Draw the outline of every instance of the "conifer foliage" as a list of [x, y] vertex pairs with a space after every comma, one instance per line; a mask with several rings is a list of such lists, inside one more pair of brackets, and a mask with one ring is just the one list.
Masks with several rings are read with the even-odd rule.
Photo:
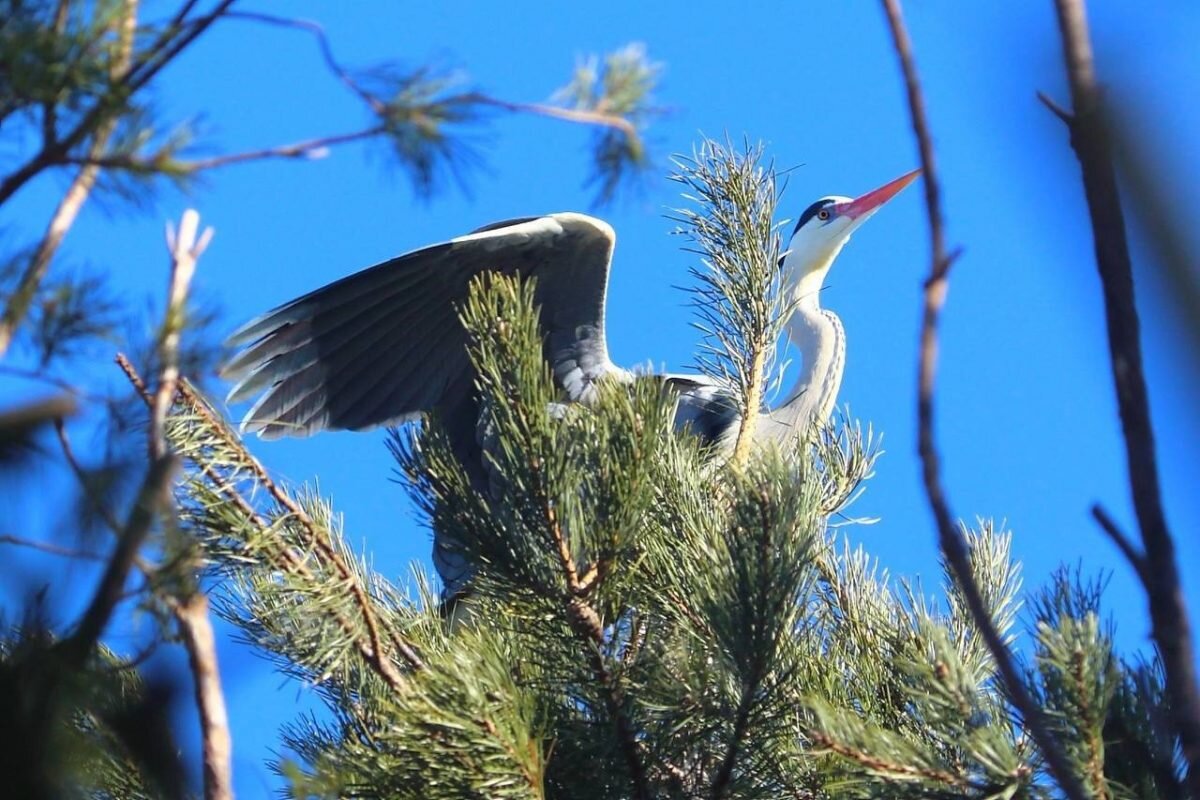
[[[271, 481], [204, 398], [185, 385], [168, 427], [175, 448], [191, 465], [180, 495], [185, 531], [201, 547], [224, 613], [287, 674], [320, 687], [330, 718], [299, 721], [284, 734], [288, 755], [278, 764], [296, 796], [645, 798], [656, 797], [1054, 797], [1040, 757], [997, 682], [992, 660], [949, 573], [940, 604], [918, 586], [891, 578], [829, 525], [874, 470], [876, 445], [846, 420], [789, 450], [756, 449], [742, 465], [671, 430], [673, 399], [654, 376], [604, 386], [595, 404], [561, 406], [542, 354], [531, 285], [500, 278], [477, 280], [462, 314], [485, 416], [492, 481], [487, 493], [476, 491], [432, 419], [421, 431], [392, 432], [399, 474], [432, 526], [447, 528], [480, 572], [450, 622], [432, 589], [419, 577], [408, 591], [387, 582], [349, 549], [329, 505], [306, 488], [291, 490]], [[983, 520], [968, 535], [974, 574], [996, 627], [1009, 642], [1026, 632], [1035, 647], [1027, 676], [1086, 786], [1098, 797], [1180, 797], [1178, 756], [1161, 726], [1161, 682], [1156, 664], [1125, 664], [1114, 653], [1096, 585], [1067, 572], [1023, 608], [1019, 568], [1010, 558], [1009, 535]], [[709, 143], [697, 158], [735, 167], [758, 154]]]

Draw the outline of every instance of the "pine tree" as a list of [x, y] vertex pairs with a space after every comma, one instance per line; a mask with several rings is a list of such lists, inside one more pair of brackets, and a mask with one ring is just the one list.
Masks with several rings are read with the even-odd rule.
[[[464, 555], [480, 566], [465, 622], [447, 624], [434, 591], [419, 574], [408, 588], [386, 582], [347, 547], [335, 513], [315, 492], [273, 483], [201, 394], [184, 386], [167, 430], [177, 452], [191, 465], [180, 493], [181, 532], [214, 578], [219, 610], [291, 677], [320, 687], [331, 718], [300, 720], [284, 734], [289, 754], [277, 764], [297, 797], [763, 797], [1055, 797], [1040, 755], [1013, 711], [957, 585], [948, 572], [940, 605], [911, 583], [891, 578], [829, 525], [873, 471], [877, 451], [870, 435], [846, 419], [789, 450], [757, 450], [741, 464], [670, 431], [673, 400], [654, 376], [604, 388], [595, 404], [560, 407], [542, 352], [531, 286], [497, 278], [478, 281], [463, 312], [497, 472], [505, 478], [478, 494], [433, 421], [391, 436], [399, 474], [431, 525], [453, 530]], [[1177, 748], [1161, 726], [1162, 680], [1157, 664], [1120, 661], [1099, 607], [1099, 584], [1065, 572], [1028, 604], [1024, 627], [1034, 644], [1028, 677], [1080, 777], [1095, 797], [1183, 797]], [[968, 535], [973, 573], [996, 627], [1009, 642], [1018, 637], [1023, 596], [1007, 533], [982, 520]], [[774, 208], [773, 176], [748, 152], [708, 143], [683, 169], [750, 182], [720, 195], [770, 246]], [[735, 329], [748, 318], [728, 303], [710, 308]], [[721, 208], [692, 209], [710, 220]], [[744, 352], [724, 356], [748, 364]]]

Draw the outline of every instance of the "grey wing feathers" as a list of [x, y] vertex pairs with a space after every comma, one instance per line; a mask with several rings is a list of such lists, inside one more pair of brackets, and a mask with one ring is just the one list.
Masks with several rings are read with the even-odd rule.
[[367, 269], [291, 301], [240, 328], [229, 340], [245, 348], [223, 367], [222, 375], [237, 382], [228, 399], [233, 404], [262, 394], [243, 420], [243, 429], [270, 438], [307, 435], [325, 429], [362, 429], [407, 419], [456, 399], [446, 396], [470, 386], [466, 339], [458, 314], [471, 278], [485, 270], [536, 277], [547, 353], [561, 386], [573, 400], [584, 396], [593, 379], [612, 369], [604, 340], [603, 318], [608, 266], [615, 237], [605, 223], [583, 215], [566, 213], [497, 223], [445, 243], [418, 250]]

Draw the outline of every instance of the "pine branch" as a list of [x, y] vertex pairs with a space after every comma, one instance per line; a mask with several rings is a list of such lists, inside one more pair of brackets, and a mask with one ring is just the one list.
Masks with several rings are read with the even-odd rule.
[[740, 420], [732, 446], [731, 464], [745, 466], [753, 444], [757, 418], [764, 404], [764, 386], [774, 364], [774, 347], [781, 334], [785, 315], [778, 265], [781, 244], [774, 218], [778, 195], [773, 167], [761, 167], [762, 146], [748, 147], [737, 153], [731, 144], [722, 145], [709, 139], [691, 159], [676, 159], [677, 172], [671, 179], [685, 186], [685, 198], [699, 202], [701, 209], [678, 209], [676, 218], [704, 261], [702, 267], [691, 270], [699, 285], [692, 291], [705, 337], [699, 368], [734, 388]]
[[858, 763], [875, 773], [885, 776], [893, 776], [897, 778], [916, 777], [959, 788], [966, 788], [969, 784], [957, 775], [941, 770], [917, 767], [905, 763], [882, 758], [841, 742], [828, 735], [816, 730], [808, 730], [805, 735], [818, 747]]
[[1143, 363], [1131, 263], [1122, 208], [1096, 75], [1085, 7], [1082, 0], [1055, 0], [1066, 70], [1071, 89], [1073, 112], [1064, 118], [1080, 165], [1093, 233], [1097, 266], [1103, 291], [1111, 364], [1125, 448], [1130, 488], [1142, 539], [1144, 568], [1138, 570], [1148, 597], [1153, 637], [1164, 662], [1172, 728], [1177, 732], [1188, 767], [1187, 783], [1194, 797], [1200, 797], [1200, 704], [1189, 619], [1184, 601], [1174, 544], [1163, 510], [1153, 429]]
[[233, 165], [271, 159], [322, 159], [331, 147], [378, 137], [386, 134], [386, 127], [380, 124], [361, 130], [314, 138], [288, 144], [191, 160], [177, 158], [169, 154], [154, 154], [147, 157], [121, 153], [92, 156], [63, 158], [63, 163], [78, 164], [145, 174], [153, 174], [165, 171], [172, 174], [189, 175]]
[[[235, 0], [220, 0], [210, 12], [190, 21], [184, 20], [195, 4], [195, 0], [187, 0], [161, 36], [135, 59], [129, 58], [120, 72], [115, 74], [108, 92], [93, 103], [66, 136], [43, 142], [41, 148], [27, 162], [0, 181], [0, 206], [6, 202], [30, 180], [47, 168], [60, 164], [73, 150], [105, 127], [116, 125], [114, 121], [125, 101], [141, 89], [209, 27], [225, 14]], [[134, 32], [135, 27], [125, 26], [121, 34]], [[127, 0], [133, 7], [138, 0]]]
[[[211, 413], [188, 384], [181, 390], [185, 400], [207, 420], [213, 431], [224, 439], [226, 445], [241, 452], [259, 484], [270, 494], [272, 498], [298, 521], [307, 534], [308, 544], [321, 554], [324, 560], [333, 565], [339, 577], [348, 584], [369, 634], [371, 662], [392, 688], [398, 690], [402, 685], [402, 678], [395, 670], [383, 647], [373, 606], [361, 582], [357, 579], [340, 553], [321, 537], [311, 516], [271, 478], [263, 466], [237, 442]], [[415, 669], [421, 669], [425, 666], [415, 651], [396, 637], [400, 645], [400, 655]]]
[[[454, 103], [486, 105], [513, 113], [525, 113], [554, 118], [581, 124], [610, 128], [619, 131], [632, 141], [640, 138], [637, 128], [627, 117], [594, 110], [566, 108], [547, 104], [506, 101], [481, 92], [472, 92], [452, 98]], [[322, 26], [312, 21], [257, 12], [236, 11], [226, 14], [227, 19], [239, 19], [310, 32], [316, 40], [326, 67], [349, 89], [371, 107], [377, 115], [384, 116], [387, 112], [386, 103], [352, 77], [348, 69], [336, 59], [331, 43]]]
[[913, 126], [921, 157], [932, 250], [930, 271], [924, 285], [924, 307], [921, 328], [918, 371], [919, 450], [926, 492], [936, 524], [941, 548], [955, 576], [977, 626], [988, 645], [1005, 687], [1043, 753], [1060, 786], [1071, 800], [1085, 800], [1087, 795], [1026, 687], [1012, 655], [997, 632], [973, 578], [966, 543], [954, 523], [941, 482], [939, 460], [934, 434], [934, 390], [938, 341], [937, 328], [941, 310], [946, 298], [948, 272], [954, 257], [946, 249], [934, 152], [924, 108], [924, 101], [899, 0], [881, 0], [906, 86]]
[[[43, 236], [0, 315], [0, 359], [7, 352], [17, 329], [27, 314], [38, 288], [44, 280], [53, 258], [89, 196], [99, 174], [99, 167], [90, 164], [82, 167], [72, 181], [55, 211]], [[138, 12], [139, 0], [124, 0], [123, 11], [117, 22], [118, 39], [111, 71], [112, 80], [117, 83], [128, 69], [132, 55]], [[114, 115], [100, 122], [94, 132], [88, 153], [91, 158], [99, 157], [105, 150], [116, 128], [118, 118]], [[53, 117], [47, 112], [47, 134], [53, 134]], [[51, 136], [46, 142], [55, 141]]]
[[[333, 567], [339, 581], [349, 590], [367, 635], [365, 639], [358, 627], [339, 613], [330, 612], [337, 625], [354, 643], [355, 649], [373, 671], [396, 692], [404, 686], [403, 676], [397, 671], [384, 647], [373, 604], [359, 579], [342, 556], [322, 536], [312, 518], [302, 506], [271, 478], [259, 461], [252, 456], [186, 380], [179, 383], [178, 400], [182, 410], [174, 416], [186, 415], [196, 420], [207, 435], [215, 437], [236, 459], [239, 468], [248, 472], [254, 481], [266, 491], [285, 514], [278, 522], [271, 522], [264, 518], [230, 481], [212, 464], [206, 462], [201, 455], [189, 450], [186, 455], [205, 480], [249, 522], [269, 540], [276, 538], [275, 526], [290, 519], [301, 527], [306, 547], [319, 558], [319, 565]], [[302, 553], [281, 542], [269, 549], [274, 565], [315, 588], [325, 582], [305, 562]], [[423, 661], [415, 650], [393, 631], [388, 637], [405, 661], [414, 669], [424, 669]], [[116, 361], [148, 405], [151, 400], [140, 377], [129, 360], [121, 354]]]

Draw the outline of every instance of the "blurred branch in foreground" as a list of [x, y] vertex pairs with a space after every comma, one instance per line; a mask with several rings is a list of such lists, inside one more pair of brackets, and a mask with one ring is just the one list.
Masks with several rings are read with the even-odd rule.
[[1046, 717], [1031, 695], [1012, 654], [993, 622], [971, 569], [970, 549], [963, 533], [955, 523], [942, 485], [934, 429], [934, 397], [938, 343], [937, 330], [940, 313], [946, 298], [948, 274], [954, 255], [946, 251], [938, 180], [932, 141], [925, 114], [924, 101], [899, 0], [882, 0], [905, 82], [913, 125], [922, 164], [932, 251], [930, 270], [924, 284], [924, 306], [920, 334], [918, 373], [918, 444], [926, 492], [937, 527], [940, 547], [960, 589], [972, 616], [994, 659], [1003, 685], [1046, 759], [1059, 785], [1071, 800], [1085, 800], [1087, 795], [1055, 736], [1050, 731]]
[[[1169, 194], [1164, 176], [1178, 174], [1182, 165], [1172, 162], [1169, 155], [1151, 141], [1151, 132], [1155, 130], [1153, 116], [1136, 107], [1131, 98], [1115, 102], [1110, 98], [1104, 110], [1120, 177], [1126, 185], [1130, 212], [1153, 253], [1156, 269], [1145, 271], [1161, 282], [1158, 293], [1163, 303], [1172, 308], [1179, 324], [1171, 326], [1189, 338], [1187, 342], [1180, 342], [1173, 352], [1177, 362], [1190, 372], [1192, 382], [1200, 380], [1200, 255], [1196, 251], [1196, 242], [1187, 235], [1187, 223], [1195, 217]], [[1194, 172], [1190, 182], [1197, 182]]]
[[1132, 269], [1109, 132], [1096, 74], [1085, 8], [1081, 0], [1055, 0], [1073, 109], [1069, 112], [1047, 103], [1067, 125], [1080, 166], [1093, 232], [1096, 260], [1103, 291], [1112, 369], [1125, 445], [1130, 487], [1144, 549], [1144, 564], [1138, 572], [1151, 579], [1143, 582], [1149, 599], [1153, 638], [1163, 658], [1171, 719], [1188, 765], [1188, 785], [1193, 796], [1200, 797], [1200, 694], [1197, 689], [1191, 633], [1172, 539], [1163, 510], [1154, 437], [1142, 359], [1139, 322], [1135, 301]]

